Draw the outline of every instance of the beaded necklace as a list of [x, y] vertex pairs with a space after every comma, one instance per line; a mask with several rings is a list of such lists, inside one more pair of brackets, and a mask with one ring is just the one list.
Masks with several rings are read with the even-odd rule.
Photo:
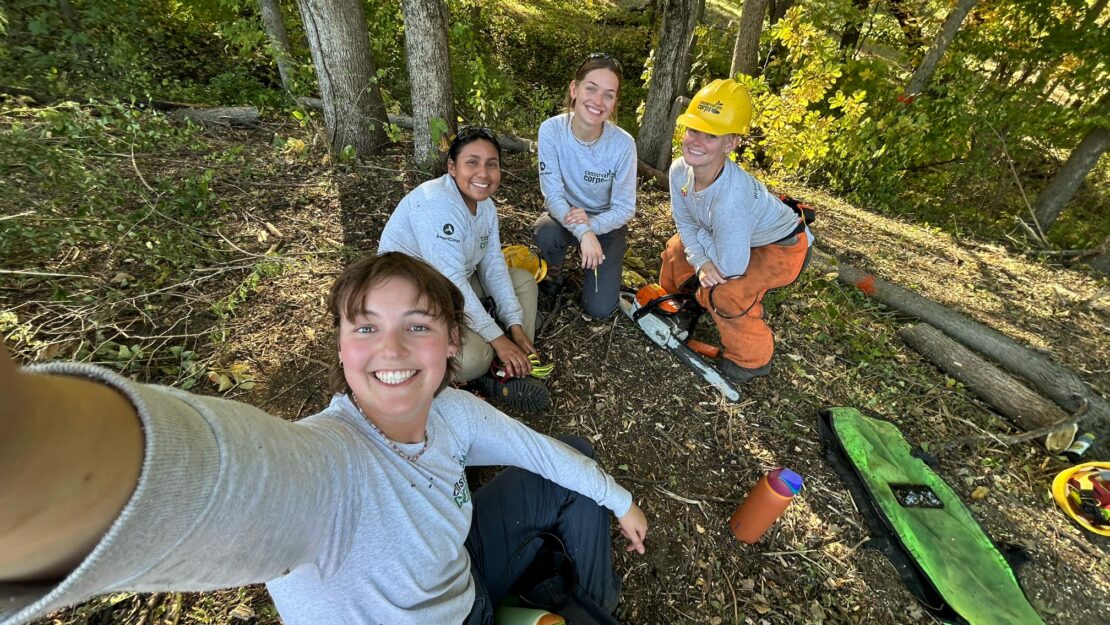
[[424, 440], [423, 445], [419, 451], [414, 454], [409, 454], [400, 449], [365, 413], [359, 404], [357, 398], [353, 392], [349, 393], [353, 403], [358, 411], [396, 454], [405, 460], [415, 464], [426, 451], [427, 451], [430, 439], [427, 430], [424, 431]]

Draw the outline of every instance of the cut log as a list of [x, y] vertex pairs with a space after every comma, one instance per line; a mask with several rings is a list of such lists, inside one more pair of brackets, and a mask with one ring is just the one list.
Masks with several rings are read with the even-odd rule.
[[[1066, 421], [1071, 417], [1053, 402], [1045, 399], [959, 343], [928, 324], [919, 324], [902, 328], [898, 333], [903, 340], [953, 378], [960, 381], [969, 389], [1024, 431], [1032, 431]], [[1071, 436], [1063, 436], [1067, 440], [1058, 444], [1054, 439], [1044, 445], [1053, 453], [1059, 453], [1071, 443]], [[1075, 425], [1065, 429], [1074, 435]]]
[[1097, 435], [1090, 452], [1092, 459], [1102, 459], [1110, 456], [1110, 402], [1088, 387], [1077, 374], [998, 332], [944, 306], [848, 265], [837, 263], [836, 259], [815, 249], [814, 260], [837, 273], [840, 282], [860, 289], [863, 293], [905, 313], [927, 322], [968, 347], [994, 361], [1010, 372], [1023, 378], [1035, 389], [1069, 412], [1077, 412], [1086, 400], [1089, 407], [1089, 416], [1085, 427]]

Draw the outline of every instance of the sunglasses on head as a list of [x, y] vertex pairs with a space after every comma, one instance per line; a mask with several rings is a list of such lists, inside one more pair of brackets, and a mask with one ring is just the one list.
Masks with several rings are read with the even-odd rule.
[[620, 72], [622, 72], [621, 65], [617, 59], [610, 54], [598, 52], [589, 54], [579, 67], [579, 71], [588, 63], [591, 61], [600, 60], [610, 63]]
[[464, 126], [458, 130], [455, 141], [462, 141], [472, 139], [476, 137], [494, 141], [496, 141], [496, 135], [490, 128], [482, 126]]

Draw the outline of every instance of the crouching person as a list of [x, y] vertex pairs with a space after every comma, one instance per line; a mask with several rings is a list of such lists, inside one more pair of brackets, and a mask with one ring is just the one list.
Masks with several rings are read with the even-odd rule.
[[739, 145], [740, 135], [746, 133], [751, 120], [752, 104], [746, 89], [732, 80], [715, 80], [698, 92], [677, 123], [686, 127], [682, 141], [682, 156], [672, 164], [669, 175], [672, 213], [678, 233], [669, 240], [663, 253], [660, 284], [668, 293], [691, 292], [717, 323], [725, 352], [718, 365], [723, 374], [740, 383], [769, 373], [774, 349], [773, 335], [764, 318], [762, 301], [768, 290], [788, 285], [797, 279], [808, 258], [813, 238], [802, 217], [768, 192], [767, 188], [728, 157]]

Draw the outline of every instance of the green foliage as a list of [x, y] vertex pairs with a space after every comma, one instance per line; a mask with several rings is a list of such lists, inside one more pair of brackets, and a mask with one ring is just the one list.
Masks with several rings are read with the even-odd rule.
[[208, 0], [185, 4], [171, 0], [154, 0], [140, 3], [120, 0], [74, 3], [75, 25], [67, 25], [53, 0], [17, 0], [6, 13], [7, 26], [0, 34], [0, 83], [20, 85], [49, 96], [124, 98], [156, 97], [161, 99], [215, 103], [252, 103], [271, 106], [281, 103], [280, 95], [272, 90], [277, 80], [256, 9], [257, 3], [249, 0]]
[[[756, 143], [773, 169], [796, 172], [822, 162], [835, 147], [836, 140], [856, 127], [866, 110], [865, 91], [859, 90], [847, 95], [841, 90], [831, 91], [842, 74], [838, 52], [834, 43], [813, 24], [805, 20], [805, 8], [794, 6], [772, 30], [771, 37], [785, 46], [788, 61], [793, 68], [788, 83], [777, 93], [773, 92], [764, 78], [741, 76], [739, 80], [749, 88], [757, 114], [752, 123], [763, 132]], [[744, 155], [749, 161], [755, 157], [754, 149], [749, 148]]]

